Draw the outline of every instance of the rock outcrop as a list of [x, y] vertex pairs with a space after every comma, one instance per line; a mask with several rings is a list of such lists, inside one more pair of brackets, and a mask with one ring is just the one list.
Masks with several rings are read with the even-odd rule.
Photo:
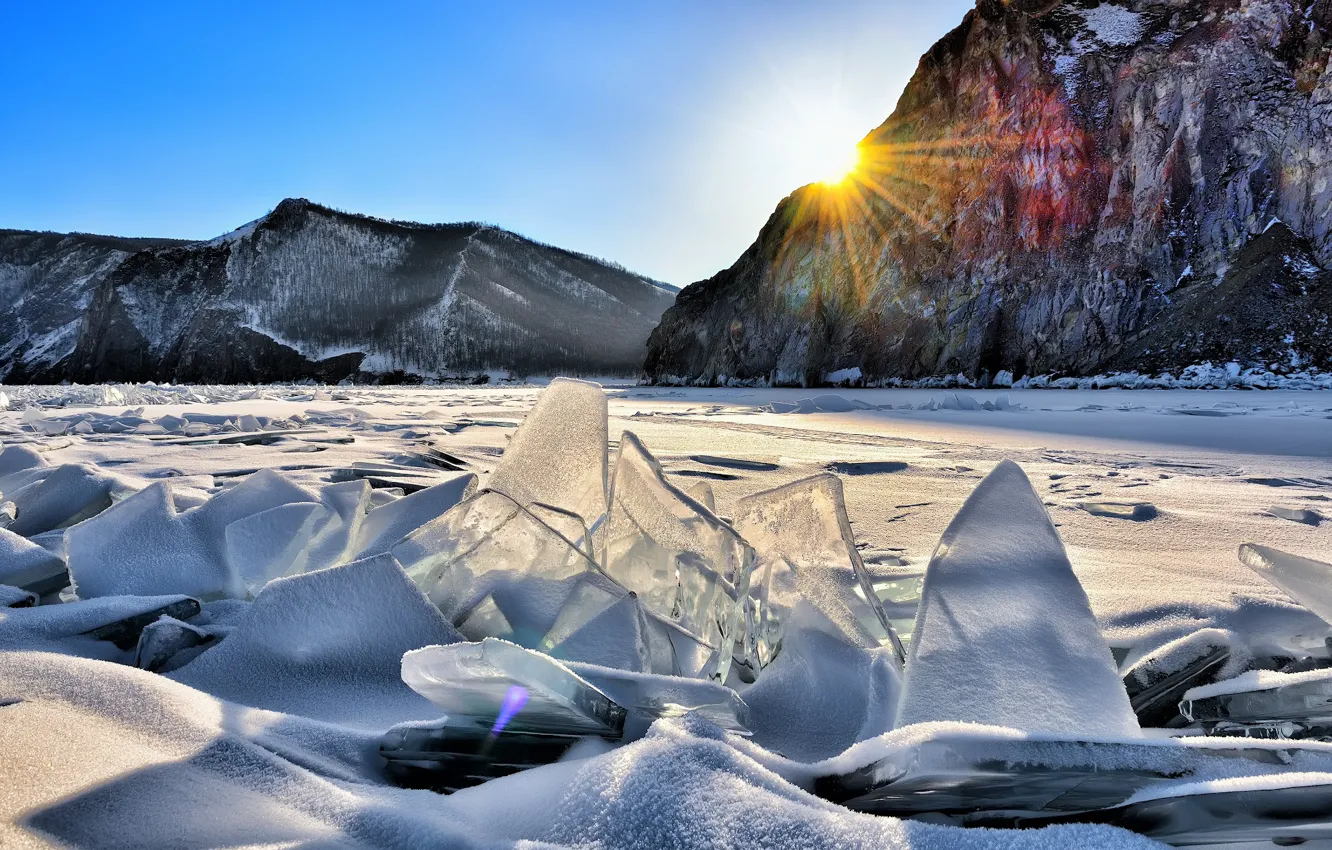
[[537, 243], [495, 227], [476, 224], [421, 225], [346, 214], [302, 200], [288, 199], [262, 219], [209, 242], [143, 244], [93, 237], [0, 233], [0, 292], [12, 291], [14, 323], [0, 328], [0, 378], [11, 382], [67, 379], [77, 381], [261, 382], [306, 379], [406, 380], [469, 377], [492, 369], [520, 374], [635, 374], [642, 365], [646, 337], [676, 293], [669, 287], [593, 258]]
[[645, 371], [654, 381], [818, 383], [835, 370], [859, 368], [868, 381], [962, 374], [978, 383], [997, 373], [1082, 375], [1114, 369], [1172, 370], [1208, 359], [1270, 369], [1332, 368], [1332, 65], [1332, 0], [980, 0], [961, 25], [926, 53], [892, 116], [861, 143], [861, 168], [842, 185], [802, 187], [780, 204], [753, 244], [731, 268], [683, 290], [650, 339]]

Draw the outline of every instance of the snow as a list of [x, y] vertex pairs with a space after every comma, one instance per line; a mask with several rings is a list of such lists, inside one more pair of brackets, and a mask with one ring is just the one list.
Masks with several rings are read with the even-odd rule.
[[1021, 468], [1005, 460], [979, 484], [945, 532], [927, 569], [902, 691], [898, 724], [956, 720], [1048, 733], [1131, 736], [1139, 729], [1110, 652], [1048, 515]]
[[1141, 14], [1113, 3], [1102, 3], [1094, 7], [1069, 10], [1083, 19], [1087, 26], [1100, 42], [1108, 46], [1127, 46], [1135, 43], [1142, 38], [1144, 28]]
[[[802, 623], [788, 631], [782, 652], [753, 685], [737, 682], [756, 734], [749, 741], [689, 717], [658, 722], [643, 740], [605, 752], [583, 751], [562, 762], [446, 796], [386, 786], [373, 754], [378, 736], [393, 722], [438, 719], [439, 710], [401, 684], [401, 653], [458, 638], [391, 561], [376, 559], [275, 580], [245, 599], [208, 600], [188, 624], [222, 638], [164, 675], [133, 668], [136, 653], [81, 633], [182, 597], [144, 578], [146, 598], [117, 595], [0, 613], [0, 846], [216, 846], [220, 845], [427, 846], [713, 847], [1159, 847], [1124, 830], [1087, 825], [1020, 831], [969, 830], [852, 812], [810, 794], [817, 777], [860, 768], [931, 741], [965, 735], [996, 752], [1003, 741], [1055, 746], [1065, 736], [895, 718], [901, 681], [886, 649], [857, 649]], [[821, 396], [810, 389], [619, 387], [609, 392], [610, 441], [629, 429], [652, 451], [666, 481], [693, 497], [715, 516], [734, 516], [739, 499], [832, 470], [839, 473], [858, 551], [875, 582], [918, 580], [943, 532], [985, 473], [1007, 457], [1020, 464], [1056, 529], [1021, 539], [1060, 542], [1104, 642], [1128, 656], [1166, 664], [1205, 629], [1240, 649], [1318, 653], [1332, 626], [1239, 561], [1238, 547], [1250, 542], [1324, 562], [1332, 548], [1332, 523], [1309, 525], [1270, 515], [1272, 505], [1327, 513], [1332, 487], [1331, 397], [1298, 378], [1272, 390], [1183, 390], [1177, 377], [1169, 389], [1029, 389], [989, 391], [972, 388], [842, 389], [799, 416], [770, 410]], [[226, 527], [285, 505], [316, 505], [341, 518], [364, 479], [333, 482], [362, 462], [387, 484], [427, 484], [412, 496], [377, 486], [356, 529], [329, 530], [328, 551], [346, 543], [341, 559], [380, 552], [489, 480], [539, 390], [534, 387], [127, 387], [4, 387], [13, 404], [0, 414], [0, 503], [64, 465], [84, 466], [123, 498], [97, 518], [32, 542], [78, 561], [83, 530], [123, 510], [131, 490], [148, 491], [157, 518], [185, 517], [243, 486], [227, 524], [211, 523], [207, 547], [179, 544], [231, 580], [234, 556], [225, 551]], [[1292, 765], [1196, 773], [1137, 797], [1329, 782], [1332, 748], [1306, 744]], [[1202, 752], [1242, 746], [1285, 751], [1291, 742], [1098, 734], [1090, 721], [1074, 733], [1157, 750], [1157, 762], [1204, 764]], [[1157, 516], [1140, 522], [1093, 515], [1084, 504], [1151, 504]], [[124, 533], [118, 546], [122, 574], [158, 538]], [[424, 442], [460, 460], [461, 471], [439, 469], [421, 459]], [[1243, 387], [1244, 375], [1219, 368], [1187, 379]], [[291, 542], [300, 529], [251, 535], [254, 542]], [[995, 524], [1030, 516], [1009, 498]], [[1089, 698], [1075, 708], [1093, 718], [1105, 703]], [[177, 576], [165, 553], [147, 567]], [[1065, 614], [1066, 593], [1050, 609]]]
[[1190, 689], [1184, 694], [1184, 699], [1199, 700], [1204, 698], [1256, 690], [1267, 690], [1291, 685], [1315, 682], [1332, 682], [1332, 670], [1323, 669], [1296, 673], [1285, 673], [1267, 670], [1253, 670], [1212, 684]]

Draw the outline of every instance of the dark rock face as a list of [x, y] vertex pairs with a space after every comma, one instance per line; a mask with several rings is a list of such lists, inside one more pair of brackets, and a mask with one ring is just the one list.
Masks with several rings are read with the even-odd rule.
[[[491, 369], [530, 374], [561, 372], [633, 374], [641, 367], [645, 339], [676, 293], [663, 285], [591, 258], [539, 244], [497, 228], [475, 224], [416, 225], [345, 214], [301, 200], [286, 200], [265, 218], [210, 242], [140, 245], [78, 246], [78, 264], [34, 246], [21, 256], [0, 236], [0, 290], [9, 280], [23, 311], [44, 298], [60, 305], [39, 323], [30, 319], [10, 341], [0, 328], [0, 376], [9, 381], [69, 379], [79, 381], [259, 382], [310, 378], [329, 382], [349, 378], [402, 380], [464, 376]], [[60, 346], [46, 345], [44, 359], [34, 359], [37, 335], [49, 326], [61, 328]], [[11, 240], [45, 240], [57, 246], [78, 238], [16, 233]]]
[[1332, 330], [1328, 326], [1332, 253], [1332, 0], [980, 0], [961, 25], [927, 52], [893, 115], [862, 142], [859, 172], [838, 187], [805, 186], [781, 203], [754, 243], [731, 268], [683, 290], [650, 339], [645, 371], [652, 380], [715, 382], [733, 379], [811, 384], [833, 370], [859, 367], [867, 380], [965, 374], [974, 381], [996, 373], [1085, 375], [1109, 369], [1172, 370], [1208, 359], [1269, 368], [1332, 368]]

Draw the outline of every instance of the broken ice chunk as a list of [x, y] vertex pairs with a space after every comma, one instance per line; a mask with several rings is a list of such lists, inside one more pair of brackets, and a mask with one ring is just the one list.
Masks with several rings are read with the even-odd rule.
[[1078, 507], [1091, 514], [1097, 516], [1130, 520], [1135, 521], [1146, 521], [1154, 519], [1158, 516], [1158, 511], [1153, 505], [1146, 503], [1091, 502], [1083, 502]]
[[616, 740], [622, 734], [626, 711], [606, 694], [551, 657], [498, 639], [488, 638], [480, 642], [427, 647], [405, 653], [402, 659], [402, 678], [407, 685], [445, 711], [453, 721], [468, 717], [491, 727], [496, 733], [513, 722], [525, 730], [598, 735]]
[[[73, 527], [67, 534], [69, 567], [81, 597], [177, 591], [206, 599], [226, 597], [243, 598], [247, 589], [228, 558], [226, 528], [238, 521], [286, 504], [318, 502], [318, 497], [272, 470], [261, 469], [194, 509], [178, 512], [170, 480], [157, 482], [92, 519]], [[282, 541], [272, 541], [275, 553], [283, 551]], [[233, 535], [233, 540], [252, 539], [249, 535]]]
[[648, 616], [633, 593], [625, 591], [609, 579], [597, 573], [589, 573], [578, 581], [564, 603], [555, 622], [540, 643], [540, 650], [563, 661], [575, 661], [638, 672], [674, 673], [674, 654], [668, 638], [658, 644], [663, 649], [654, 660]]
[[37, 594], [12, 585], [0, 584], [0, 608], [20, 608], [31, 607], [37, 604], [39, 598]]
[[1189, 720], [1198, 723], [1207, 734], [1279, 739], [1305, 739], [1332, 741], [1332, 668], [1297, 673], [1282, 673], [1270, 671], [1251, 671], [1232, 679], [1192, 689], [1185, 693], [1179, 707], [1181, 714]]
[[225, 639], [173, 672], [168, 677], [228, 701], [363, 728], [382, 728], [405, 719], [425, 719], [434, 709], [401, 681], [400, 666], [403, 654], [409, 650], [456, 641], [461, 638], [402, 571], [390, 555], [382, 555], [348, 564], [277, 579], [265, 586], [252, 603], [248, 603]]
[[32, 447], [24, 445], [12, 445], [4, 448], [0, 453], [0, 478], [7, 477], [19, 472], [36, 468], [48, 467], [49, 463], [42, 454]]
[[513, 435], [500, 462], [487, 482], [487, 489], [503, 493], [521, 505], [543, 504], [578, 516], [590, 527], [606, 511], [606, 491], [607, 401], [601, 385], [558, 377], [542, 392], [535, 405]]
[[144, 629], [162, 617], [168, 617], [181, 620], [193, 617], [200, 613], [200, 604], [196, 599], [184, 598], [145, 612], [133, 615], [92, 629], [83, 633], [92, 638], [111, 642], [121, 649], [126, 650], [134, 648], [138, 643]]
[[469, 641], [480, 641], [487, 637], [512, 641], [514, 629], [492, 596], [488, 594], [478, 603], [458, 618], [456, 625], [459, 632]]
[[17, 505], [11, 501], [0, 501], [0, 529], [6, 529], [11, 526], [17, 517]]
[[59, 590], [68, 585], [68, 574], [63, 560], [40, 546], [8, 530], [0, 528], [0, 584], [15, 586], [42, 596]]
[[565, 664], [569, 669], [605, 693], [627, 712], [623, 736], [626, 742], [642, 736], [654, 721], [661, 718], [680, 717], [690, 713], [701, 715], [722, 728], [746, 736], [751, 734], [750, 712], [746, 703], [733, 689], [715, 682], [694, 678], [658, 675], [571, 661]]
[[684, 489], [684, 492], [690, 497], [702, 505], [715, 514], [716, 513], [715, 498], [711, 485], [705, 480], [701, 480]]
[[27, 538], [42, 532], [68, 527], [98, 514], [111, 506], [115, 498], [127, 495], [127, 491], [120, 482], [90, 466], [81, 464], [65, 464], [54, 469], [40, 479], [5, 495], [15, 503], [17, 516], [8, 529]]
[[1022, 470], [1012, 461], [1003, 461], [978, 486], [945, 531], [927, 569], [903, 686], [897, 725], [940, 720], [959, 720], [1037, 732], [1074, 735], [1121, 736], [1141, 734], [1124, 687], [1082, 588], [1045, 509]]
[[1332, 565], [1256, 544], [1243, 544], [1240, 548], [1239, 555], [1241, 562], [1295, 599], [1328, 623], [1332, 623]]
[[152, 672], [158, 672], [178, 665], [176, 657], [187, 650], [206, 645], [214, 640], [214, 636], [203, 630], [173, 617], [165, 615], [145, 627], [139, 635], [134, 666]]
[[861, 647], [891, 646], [903, 661], [906, 654], [877, 595], [857, 549], [845, 507], [841, 479], [825, 473], [741, 499], [737, 506], [734, 527], [759, 553], [756, 569], [764, 582], [757, 590], [760, 640], [775, 646], [780, 639], [780, 625], [772, 622], [794, 607], [797, 598], [804, 598], [821, 613], [835, 636]]
[[397, 542], [424, 524], [441, 516], [472, 494], [476, 487], [477, 476], [468, 473], [372, 509], [362, 520], [355, 543], [356, 552], [354, 560], [386, 552]]
[[474, 496], [406, 537], [390, 550], [409, 575], [450, 620], [457, 623], [488, 594], [492, 594], [522, 644], [533, 645], [550, 629], [576, 577], [596, 570], [596, 565], [569, 541], [532, 513], [502, 493], [487, 491]]
[[711, 657], [702, 665], [706, 676], [724, 681], [729, 672], [734, 645], [740, 632], [743, 602], [748, 593], [755, 552], [732, 528], [667, 481], [660, 466], [633, 433], [625, 431], [621, 437], [602, 554], [604, 572], [635, 594], [649, 610], [679, 627], [707, 647]]
[[332, 514], [320, 504], [309, 502], [294, 502], [239, 519], [226, 526], [224, 534], [228, 561], [236, 572], [250, 595], [254, 595], [272, 579], [304, 571], [312, 541], [317, 530], [328, 522]]
[[1230, 659], [1230, 633], [1220, 629], [1203, 629], [1159, 647], [1133, 664], [1123, 676], [1132, 707], [1142, 727], [1182, 727], [1186, 721], [1179, 711], [1180, 700], [1188, 689], [1214, 682]]

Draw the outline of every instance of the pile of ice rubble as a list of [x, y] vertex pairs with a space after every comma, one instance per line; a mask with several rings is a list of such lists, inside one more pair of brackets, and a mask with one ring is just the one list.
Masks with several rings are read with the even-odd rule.
[[[175, 774], [123, 777], [23, 817], [26, 828], [72, 843], [127, 826], [119, 820], [163, 804], [164, 787], [201, 782], [200, 805], [226, 805], [231, 782], [367, 844], [474, 843], [524, 839], [589, 846], [854, 846], [1149, 846], [1126, 829], [1176, 845], [1332, 840], [1332, 672], [1327, 635], [1293, 635], [1282, 645], [1208, 628], [1161, 647], [1133, 647], [1119, 670], [1045, 509], [1018, 465], [1004, 461], [978, 486], [943, 535], [923, 579], [876, 579], [859, 558], [837, 476], [819, 475], [741, 499], [729, 521], [716, 515], [707, 485], [677, 489], [635, 434], [625, 432], [609, 465], [606, 397], [597, 385], [559, 379], [541, 396], [482, 489], [470, 474], [394, 499], [379, 498], [363, 478], [307, 489], [264, 469], [215, 494], [180, 494], [167, 479], [135, 492], [89, 466], [50, 466], [39, 452], [15, 444], [0, 455], [0, 649], [0, 713], [51, 700], [131, 725], [165, 724], [173, 736], [218, 736]], [[1242, 560], [1322, 617], [1332, 621], [1332, 565], [1247, 545]], [[194, 845], [211, 843], [219, 822], [186, 816]], [[955, 827], [1050, 827], [1013, 834]]]

